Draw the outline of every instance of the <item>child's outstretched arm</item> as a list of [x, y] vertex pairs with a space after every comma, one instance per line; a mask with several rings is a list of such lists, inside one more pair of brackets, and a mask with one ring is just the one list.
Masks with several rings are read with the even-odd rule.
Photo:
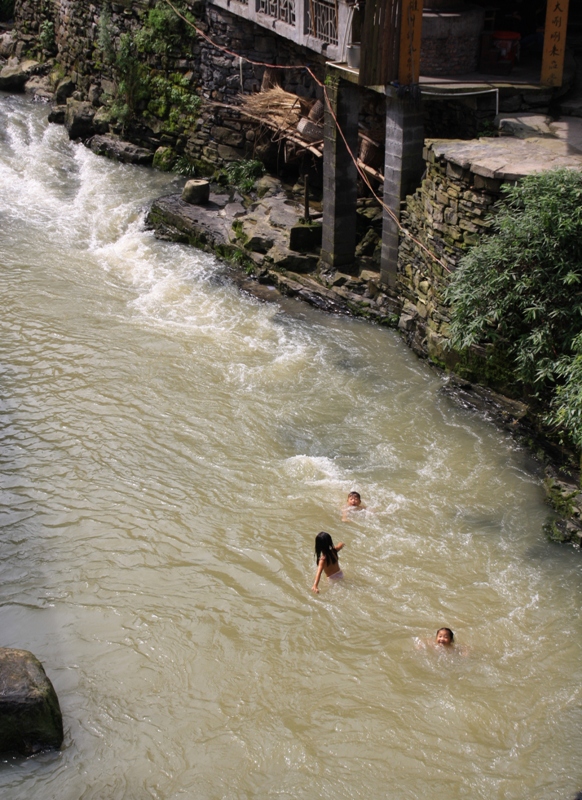
[[323, 554], [319, 561], [316, 574], [312, 588], [313, 593], [319, 593], [318, 585], [324, 568], [325, 562], [325, 557]]
[[335, 547], [336, 552], [340, 550], [345, 546], [343, 542], [339, 542]]

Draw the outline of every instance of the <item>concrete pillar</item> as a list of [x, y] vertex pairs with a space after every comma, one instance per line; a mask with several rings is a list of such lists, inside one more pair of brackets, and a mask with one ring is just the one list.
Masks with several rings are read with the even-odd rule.
[[[386, 134], [386, 143], [384, 177], [384, 203], [399, 220], [400, 216], [401, 201], [418, 187], [424, 168], [422, 154], [424, 138], [423, 123], [420, 97], [406, 95], [402, 98], [398, 98], [395, 87], [388, 86], [387, 91]], [[399, 228], [393, 217], [384, 209], [382, 238], [381, 277], [382, 282], [392, 287], [396, 284], [399, 233]]]
[[[323, 265], [351, 274], [355, 270], [357, 174], [356, 166], [344, 143], [332, 114], [326, 104], [324, 123], [323, 185], [323, 223], [321, 261]], [[359, 87], [335, 77], [326, 88], [331, 106], [353, 154], [357, 157], [358, 137], [358, 119], [360, 96]]]

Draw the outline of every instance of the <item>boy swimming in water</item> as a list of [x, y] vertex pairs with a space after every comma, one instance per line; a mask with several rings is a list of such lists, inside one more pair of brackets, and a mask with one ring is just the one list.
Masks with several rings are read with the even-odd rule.
[[342, 512], [342, 521], [348, 521], [349, 512], [356, 510], [362, 510], [366, 508], [361, 501], [361, 497], [359, 493], [355, 491], [351, 491], [348, 495], [347, 499], [347, 503]]

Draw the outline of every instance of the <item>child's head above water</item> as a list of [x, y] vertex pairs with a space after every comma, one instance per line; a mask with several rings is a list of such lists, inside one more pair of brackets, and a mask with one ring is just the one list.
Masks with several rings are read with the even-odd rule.
[[338, 556], [331, 537], [329, 533], [323, 531], [318, 533], [315, 539], [315, 558], [318, 563], [322, 555], [324, 555], [326, 560], [326, 565], [334, 564], [338, 562]]
[[437, 645], [445, 646], [449, 646], [453, 644], [454, 640], [454, 634], [452, 630], [447, 627], [442, 627], [437, 632], [435, 641]]
[[352, 491], [348, 493], [347, 502], [348, 506], [356, 507], [361, 504], [361, 497], [359, 493], [355, 491]]

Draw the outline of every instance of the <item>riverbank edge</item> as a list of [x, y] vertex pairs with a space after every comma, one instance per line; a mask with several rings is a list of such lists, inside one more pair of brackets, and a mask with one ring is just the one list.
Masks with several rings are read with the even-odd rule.
[[[438, 361], [432, 359], [425, 349], [414, 346], [415, 338], [410, 336], [402, 316], [404, 302], [379, 282], [379, 273], [362, 269], [358, 277], [319, 267], [314, 273], [304, 274], [275, 264], [266, 255], [247, 248], [241, 232], [250, 218], [253, 227], [253, 209], [259, 204], [264, 211], [270, 200], [264, 196], [261, 203], [256, 195], [245, 198], [214, 187], [208, 207], [189, 205], [176, 194], [158, 198], [152, 202], [146, 217], [146, 224], [158, 238], [190, 245], [214, 254], [231, 264], [231, 278], [239, 287], [262, 300], [274, 300], [273, 288], [283, 295], [300, 300], [328, 313], [343, 314], [396, 329], [409, 347], [436, 370], [447, 375], [447, 382], [441, 391], [457, 406], [488, 419], [528, 450], [543, 470], [547, 503], [556, 513], [548, 518], [543, 530], [551, 541], [582, 546], [582, 496], [578, 473], [567, 461], [572, 455], [552, 442], [540, 426], [538, 418], [525, 403], [507, 397], [486, 386], [465, 380]], [[279, 264], [296, 256], [291, 250], [278, 248]], [[289, 195], [285, 202], [294, 204], [299, 215], [299, 199]], [[258, 191], [277, 180], [270, 176]], [[317, 252], [306, 254], [316, 259]], [[229, 236], [228, 222], [234, 234]], [[271, 287], [271, 292], [265, 293], [265, 286]], [[228, 214], [229, 204], [234, 207]]]

